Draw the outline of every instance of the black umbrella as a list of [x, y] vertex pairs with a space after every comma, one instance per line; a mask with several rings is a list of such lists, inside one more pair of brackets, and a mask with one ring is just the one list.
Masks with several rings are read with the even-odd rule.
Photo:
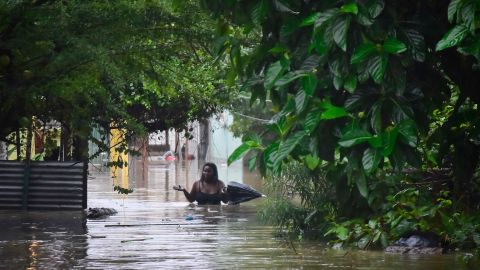
[[266, 196], [251, 187], [247, 185], [233, 181], [230, 181], [227, 186], [227, 192], [228, 204], [238, 204], [242, 202], [244, 202], [257, 198], [264, 196]]

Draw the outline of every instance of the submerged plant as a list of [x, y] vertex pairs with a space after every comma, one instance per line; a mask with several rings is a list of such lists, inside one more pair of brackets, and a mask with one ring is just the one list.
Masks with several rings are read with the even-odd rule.
[[261, 212], [261, 216], [263, 220], [278, 226], [280, 232], [284, 232], [288, 234], [295, 234], [300, 240], [305, 234], [312, 238], [317, 238], [325, 228], [326, 223], [325, 221], [335, 215], [335, 205], [333, 201], [333, 186], [320, 174], [315, 174], [305, 168], [298, 163], [292, 162], [284, 169], [280, 175], [271, 175], [266, 178], [265, 185], [268, 198]]

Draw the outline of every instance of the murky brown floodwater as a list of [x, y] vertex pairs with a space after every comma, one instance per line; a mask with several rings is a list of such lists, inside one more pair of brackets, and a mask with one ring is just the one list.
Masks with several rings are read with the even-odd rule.
[[[135, 188], [135, 192], [129, 196], [120, 195], [113, 191], [110, 173], [90, 170], [88, 207], [108, 207], [118, 209], [118, 214], [105, 219], [86, 220], [84, 214], [76, 211], [72, 212], [28, 212], [0, 211], [0, 269], [209, 269], [396, 269], [469, 269], [460, 260], [460, 255], [431, 256], [427, 255], [394, 255], [381, 252], [341, 251], [330, 250], [318, 243], [308, 243], [296, 244], [296, 252], [285, 242], [273, 237], [273, 229], [258, 222], [256, 215], [261, 198], [238, 206], [204, 207], [190, 207], [182, 194], [172, 190], [172, 185], [181, 184], [190, 187], [198, 175], [197, 165], [184, 167], [180, 163], [162, 164], [152, 162], [146, 170], [136, 168], [131, 174], [130, 182], [120, 177], [116, 182]], [[260, 183], [256, 182], [253, 176], [239, 173], [240, 168], [227, 169], [220, 165], [220, 178], [239, 181], [240, 177], [248, 184], [260, 189]], [[143, 174], [149, 176], [145, 180], [138, 176]]]

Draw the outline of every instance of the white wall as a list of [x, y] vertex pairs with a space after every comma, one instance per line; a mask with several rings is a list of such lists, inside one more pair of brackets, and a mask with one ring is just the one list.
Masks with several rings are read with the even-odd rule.
[[207, 159], [216, 163], [219, 171], [219, 178], [225, 182], [232, 181], [242, 182], [243, 175], [242, 172], [242, 162], [240, 159], [227, 167], [227, 160], [229, 155], [242, 143], [240, 138], [235, 138], [228, 128], [233, 122], [233, 116], [227, 111], [224, 112], [211, 118], [210, 121], [212, 130], [209, 149]]

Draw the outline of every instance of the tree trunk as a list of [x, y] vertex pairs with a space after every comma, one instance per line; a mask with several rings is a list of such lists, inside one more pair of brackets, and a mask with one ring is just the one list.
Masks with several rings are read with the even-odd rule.
[[83, 161], [88, 163], [88, 156], [89, 158], [88, 151], [88, 139], [80, 136], [75, 136], [73, 142], [73, 152], [72, 156], [75, 161]]
[[26, 163], [30, 163], [32, 152], [32, 148], [33, 130], [33, 124], [30, 124], [27, 130], [26, 145], [25, 157]]
[[72, 150], [71, 152], [73, 142], [72, 141], [72, 137], [70, 133], [68, 128], [62, 125], [61, 130], [61, 138], [60, 153], [60, 161], [67, 161], [72, 160]]
[[209, 138], [210, 132], [210, 124], [208, 119], [204, 119], [199, 122], [200, 128], [199, 137], [199, 141], [198, 150], [199, 160], [206, 160], [210, 136]]
[[17, 161], [21, 161], [21, 144], [20, 135], [20, 131], [18, 128], [15, 133], [16, 150], [17, 160]]

